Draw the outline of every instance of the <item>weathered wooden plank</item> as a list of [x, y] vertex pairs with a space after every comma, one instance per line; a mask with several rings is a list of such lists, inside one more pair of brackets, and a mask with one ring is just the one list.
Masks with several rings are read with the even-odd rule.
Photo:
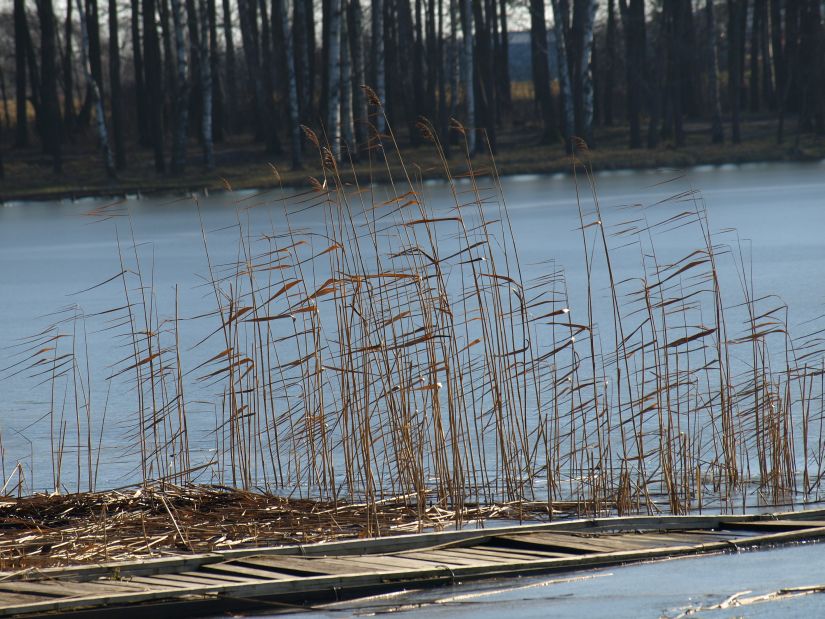
[[432, 569], [433, 563], [430, 561], [418, 560], [406, 556], [392, 555], [362, 555], [353, 557], [347, 555], [346, 560], [355, 560], [360, 564], [382, 568], [386, 567], [387, 571], [428, 569]]
[[447, 551], [425, 550], [406, 553], [403, 556], [432, 562], [440, 565], [455, 566], [501, 565], [501, 561], [491, 558], [487, 559], [483, 559], [476, 557], [470, 557], [462, 556], [455, 552], [451, 551]]
[[209, 564], [205, 565], [200, 568], [201, 572], [221, 574], [237, 575], [266, 580], [275, 579], [294, 578], [294, 576], [287, 576], [271, 570], [259, 569], [230, 562], [223, 562], [225, 563]]
[[153, 592], [157, 590], [166, 589], [171, 591], [175, 591], [194, 586], [192, 583], [181, 582], [181, 580], [172, 578], [173, 574], [165, 574], [161, 575], [141, 576], [130, 577], [130, 582], [135, 583], [139, 583], [149, 590]]
[[[431, 582], [449, 582], [457, 578], [472, 578], [534, 572], [552, 569], [577, 568], [617, 564], [668, 556], [718, 550], [730, 547], [730, 541], [719, 541], [698, 546], [692, 545], [665, 548], [636, 550], [548, 559], [503, 565], [474, 565], [450, 567], [436, 566], [431, 570], [403, 570], [371, 574], [318, 576], [245, 584], [233, 583], [212, 587], [197, 587], [183, 588], [172, 591], [168, 589], [80, 598], [60, 598], [0, 608], [0, 617], [13, 614], [56, 611], [92, 605], [102, 606], [168, 599], [174, 597], [210, 594], [249, 598], [257, 596], [304, 595], [335, 589], [342, 591], [380, 585], [409, 586]], [[825, 537], [825, 527], [754, 536], [737, 544], [754, 546]]]
[[166, 580], [177, 581], [187, 584], [197, 586], [215, 586], [228, 583], [239, 582], [243, 583], [250, 582], [255, 582], [245, 578], [233, 579], [225, 579], [215, 576], [207, 574], [198, 574], [189, 572], [187, 573], [164, 574], [159, 576]]
[[590, 538], [579, 538], [572, 535], [537, 533], [532, 534], [496, 536], [496, 544], [501, 546], [524, 547], [537, 547], [579, 554], [586, 554], [610, 551], [614, 549], [608, 544], [601, 544]]
[[51, 596], [42, 596], [33, 594], [21, 593], [4, 592], [0, 592], [0, 608], [5, 606], [25, 604], [49, 600]]
[[484, 545], [480, 546], [460, 549], [465, 553], [479, 553], [488, 556], [496, 556], [510, 560], [516, 559], [521, 560], [554, 558], [572, 556], [568, 553], [562, 553], [546, 551], [518, 549], [502, 547], [498, 547], [491, 545]]
[[537, 557], [529, 556], [515, 556], [517, 555], [504, 556], [494, 551], [490, 551], [473, 548], [456, 548], [449, 551], [439, 551], [439, 555], [446, 557], [453, 557], [457, 559], [464, 559], [473, 562], [469, 564], [475, 564], [481, 562], [487, 562], [495, 564], [504, 564], [534, 559]]
[[825, 527], [825, 521], [819, 520], [807, 520], [803, 521], [783, 519], [775, 520], [749, 521], [741, 521], [725, 520], [720, 524], [724, 529], [735, 530], [760, 531], [772, 531], [793, 530], [814, 527]]
[[[318, 575], [347, 574], [354, 573], [352, 566], [344, 561], [333, 559], [311, 559], [283, 556], [254, 556], [237, 561], [243, 565], [263, 566], [283, 572], [307, 576]], [[363, 572], [377, 570], [364, 567]]]
[[97, 587], [90, 583], [59, 582], [57, 581], [19, 581], [15, 582], [0, 583], [0, 591], [4, 592], [34, 594], [52, 597], [83, 596], [94, 595], [105, 592], [105, 588]]

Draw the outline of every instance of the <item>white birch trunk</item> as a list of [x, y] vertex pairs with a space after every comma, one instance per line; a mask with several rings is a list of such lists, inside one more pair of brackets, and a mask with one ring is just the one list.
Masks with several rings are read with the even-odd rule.
[[567, 150], [571, 153], [574, 119], [573, 99], [565, 39], [564, 26], [558, 0], [552, 0], [552, 5], [554, 16], [554, 29], [556, 41], [558, 70], [562, 102], [563, 131]]
[[474, 78], [473, 37], [473, 16], [471, 0], [461, 0], [463, 4], [462, 27], [463, 33], [462, 66], [464, 94], [464, 100], [466, 111], [467, 146], [472, 155], [475, 151], [476, 147], [475, 124]]
[[[374, 48], [374, 57], [376, 77], [375, 91], [383, 106], [386, 99], [386, 78], [384, 44], [384, 7], [383, 0], [372, 0], [372, 32]], [[376, 130], [379, 135], [384, 133], [386, 129], [385, 120], [382, 110], [377, 110], [375, 121]]]
[[81, 29], [81, 62], [87, 87], [92, 94], [95, 109], [97, 130], [106, 173], [108, 178], [114, 178], [116, 174], [113, 156], [109, 141], [104, 109], [98, 85], [92, 76], [89, 61], [89, 37], [87, 27], [87, 21], [82, 0], [75, 0]]
[[188, 67], [184, 29], [183, 0], [171, 0], [171, 4], [176, 50], [177, 91], [175, 95], [175, 121], [172, 151], [171, 170], [174, 174], [183, 172], [186, 164], [186, 145], [188, 125], [188, 115], [189, 83], [187, 73]]
[[[299, 117], [299, 107], [297, 89], [297, 81], [293, 30], [289, 25], [287, 0], [279, 0], [279, 7], [281, 12], [282, 34], [285, 46], [287, 69], [287, 100], [290, 128], [292, 163], [293, 169], [299, 169], [301, 165], [301, 133]], [[296, 8], [293, 2], [293, 21]]]
[[365, 65], [364, 58], [364, 45], [362, 36], [363, 28], [363, 18], [361, 0], [351, 0], [352, 28], [353, 36], [350, 37], [350, 47], [352, 55], [353, 79], [353, 118], [355, 133], [355, 142], [359, 149], [365, 142], [365, 124], [367, 120], [367, 109], [366, 96], [362, 87], [366, 82], [364, 74]]
[[[349, 41], [349, 35], [348, 20], [342, 16], [341, 23], [340, 55], [341, 71], [340, 77], [341, 89], [341, 132], [342, 144], [348, 152], [352, 147], [354, 138], [353, 121], [352, 67]], [[347, 0], [341, 0], [343, 4]]]
[[200, 0], [199, 5], [201, 41], [200, 66], [200, 74], [202, 85], [202, 125], [203, 161], [207, 168], [211, 170], [215, 167], [213, 147], [212, 118], [213, 110], [211, 62], [210, 57], [210, 31], [208, 17], [207, 0]]
[[450, 74], [450, 97], [449, 118], [454, 118], [456, 114], [458, 102], [458, 94], [461, 80], [457, 32], [458, 32], [458, 14], [457, 0], [450, 0], [449, 10], [450, 16], [450, 37], [448, 51], [448, 63]]
[[342, 0], [330, 0], [330, 14], [328, 64], [328, 99], [327, 122], [327, 137], [333, 153], [336, 159], [340, 159], [341, 151], [340, 137], [341, 123], [340, 97], [341, 93], [341, 10]]
[[592, 54], [594, 35], [594, 21], [598, 4], [597, 0], [590, 0], [583, 27], [583, 36], [581, 64], [582, 69], [581, 76], [582, 84], [583, 124], [582, 122], [583, 137], [588, 146], [593, 146], [594, 93], [594, 89], [592, 69]]

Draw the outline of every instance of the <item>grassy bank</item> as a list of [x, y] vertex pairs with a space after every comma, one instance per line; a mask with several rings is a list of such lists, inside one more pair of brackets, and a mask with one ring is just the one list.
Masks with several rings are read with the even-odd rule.
[[[137, 193], [179, 193], [193, 191], [274, 187], [279, 185], [306, 186], [308, 177], [321, 175], [320, 164], [310, 145], [302, 170], [291, 170], [288, 155], [274, 158], [263, 153], [263, 147], [248, 136], [235, 136], [216, 146], [216, 168], [211, 172], [200, 165], [200, 151], [196, 143], [191, 145], [186, 173], [177, 176], [155, 173], [151, 152], [132, 144], [128, 150], [128, 167], [113, 181], [106, 178], [91, 132], [86, 138], [80, 137], [66, 150], [63, 174], [53, 173], [50, 159], [36, 146], [4, 152], [5, 177], [0, 183], [0, 200], [75, 198], [89, 196], [113, 196]], [[603, 128], [596, 133], [597, 147], [589, 153], [594, 170], [626, 169], [681, 168], [706, 164], [819, 160], [825, 158], [825, 140], [808, 134], [798, 139], [790, 134], [781, 146], [776, 140], [776, 122], [772, 119], [751, 118], [743, 126], [743, 141], [739, 144], [711, 144], [706, 123], [687, 124], [687, 145], [678, 149], [665, 140], [656, 149], [627, 149], [627, 131], [625, 127]], [[570, 171], [570, 162], [561, 145], [544, 146], [538, 144], [539, 128], [525, 125], [500, 133], [496, 163], [501, 174], [556, 173]], [[426, 141], [419, 147], [410, 147], [407, 133], [402, 130], [398, 136], [406, 162], [415, 164], [423, 177], [439, 178], [441, 168], [434, 149]], [[368, 156], [363, 156], [354, 168], [359, 177], [381, 181], [400, 171], [400, 167], [371, 164]], [[477, 168], [489, 163], [489, 157], [479, 156], [474, 163]], [[791, 119], [786, 125], [791, 130], [797, 124]], [[454, 152], [455, 159], [460, 160], [460, 153]]]

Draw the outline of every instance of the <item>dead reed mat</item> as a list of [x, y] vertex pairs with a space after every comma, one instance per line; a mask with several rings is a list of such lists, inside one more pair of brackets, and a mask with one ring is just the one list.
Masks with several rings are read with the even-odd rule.
[[[452, 511], [431, 504], [421, 512], [406, 496], [384, 501], [378, 505], [334, 503], [290, 498], [217, 486], [179, 486], [164, 484], [119, 490], [62, 495], [58, 494], [0, 498], [0, 571], [5, 571], [153, 557], [193, 552], [198, 553], [230, 549], [306, 543], [365, 537], [369, 522], [372, 534], [382, 536], [444, 529], [455, 523], [457, 515]], [[467, 506], [459, 519], [484, 521], [493, 519], [518, 520], [548, 519], [546, 504], [519, 503], [509, 505]]]

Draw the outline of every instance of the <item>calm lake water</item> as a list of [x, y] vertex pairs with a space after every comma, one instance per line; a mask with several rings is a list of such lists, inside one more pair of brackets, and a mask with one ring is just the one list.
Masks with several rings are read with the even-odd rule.
[[[177, 293], [181, 318], [194, 317], [214, 307], [214, 296], [203, 280], [208, 268], [200, 227], [208, 231], [209, 257], [216, 267], [238, 260], [238, 221], [243, 221], [249, 239], [280, 231], [276, 222], [281, 208], [277, 195], [235, 192], [199, 198], [200, 212], [191, 200], [158, 197], [128, 200], [117, 209], [127, 208], [131, 218], [84, 215], [110, 202], [92, 199], [43, 203], [7, 203], [0, 206], [0, 347], [4, 359], [1, 384], [3, 464], [6, 475], [16, 462], [23, 461], [32, 489], [46, 488], [51, 482], [51, 461], [38, 446], [49, 440], [49, 428], [44, 419], [53, 398], [60, 408], [62, 395], [17, 371], [15, 352], [22, 338], [39, 332], [77, 303], [88, 317], [123, 305], [123, 288], [110, 284], [93, 287], [121, 273], [118, 242], [128, 257], [136, 245], [143, 261], [144, 275], [155, 291], [158, 315], [173, 317]], [[776, 294], [790, 306], [790, 324], [807, 322], [825, 313], [825, 242], [825, 164], [762, 164], [697, 168], [686, 171], [611, 172], [598, 174], [595, 180], [605, 223], [614, 229], [624, 220], [649, 211], [627, 209], [630, 204], [677, 211], [693, 207], [689, 191], [698, 190], [706, 203], [712, 228], [724, 232], [714, 239], [721, 246], [736, 247], [737, 236], [726, 230], [736, 228], [744, 252], [752, 262], [753, 285], [757, 295]], [[547, 272], [549, 260], [565, 269], [572, 309], [584, 305], [584, 264], [575, 184], [569, 176], [527, 176], [504, 178], [503, 191], [511, 216], [525, 281]], [[128, 445], [134, 405], [125, 405], [130, 396], [128, 388], [114, 386], [109, 390], [97, 380], [91, 392], [97, 420], [105, 406], [107, 412], [97, 487], [125, 485], [138, 479], [134, 459], [124, 458], [123, 444]], [[87, 320], [91, 375], [107, 376], [129, 352], [125, 339], [111, 330], [104, 314]], [[193, 448], [206, 461], [214, 440], [208, 429], [215, 428], [215, 407], [192, 405]], [[680, 258], [703, 245], [702, 237], [693, 228], [669, 233], [659, 250], [659, 263]], [[617, 248], [614, 259], [619, 278], [638, 276], [641, 259], [639, 247]], [[609, 312], [610, 294], [603, 277], [603, 263], [594, 262], [596, 312]], [[430, 182], [424, 188], [429, 206], [437, 211], [450, 205], [446, 186]], [[292, 225], [310, 230], [323, 229], [315, 211], [293, 214]], [[203, 337], [203, 331], [181, 329], [184, 348], [192, 346]], [[729, 289], [739, 289], [736, 271], [728, 266], [722, 275]], [[195, 350], [187, 361], [191, 369], [205, 355]], [[71, 461], [72, 441], [67, 439], [67, 460]], [[584, 210], [593, 209], [583, 190]], [[678, 194], [682, 199], [655, 205]]]
[[678, 617], [693, 609], [689, 616], [717, 619], [735, 617], [766, 617], [800, 618], [821, 616], [825, 607], [825, 594], [821, 593], [723, 609], [711, 609], [738, 593], [748, 598], [785, 588], [814, 586], [823, 582], [821, 571], [812, 568], [825, 560], [825, 543], [789, 546], [779, 549], [728, 553], [711, 556], [674, 559], [612, 568], [460, 584], [434, 589], [414, 591], [362, 600], [321, 605], [312, 610], [276, 615], [332, 619], [339, 617], [362, 617], [392, 615], [412, 619], [458, 617], [492, 619], [504, 616], [516, 618], [577, 617], [609, 617], [617, 619], [668, 619]]

